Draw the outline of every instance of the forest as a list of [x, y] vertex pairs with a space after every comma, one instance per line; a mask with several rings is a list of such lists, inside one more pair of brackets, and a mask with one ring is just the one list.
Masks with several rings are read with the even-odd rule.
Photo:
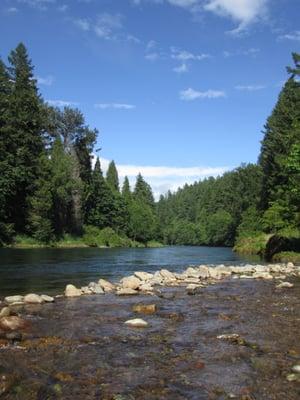
[[[59, 243], [83, 244], [87, 246], [148, 246], [162, 244], [184, 245], [235, 246], [236, 251], [258, 254], [263, 252], [272, 237], [293, 239], [295, 245], [300, 234], [300, 54], [293, 53], [293, 66], [287, 68], [287, 80], [264, 127], [260, 153], [256, 164], [245, 164], [217, 178], [209, 178], [181, 188], [174, 193], [169, 192], [155, 202], [151, 188], [140, 173], [137, 177], [135, 185], [132, 189], [126, 176], [121, 188], [117, 169], [113, 160], [104, 176], [99, 158], [93, 160], [94, 148], [99, 131], [88, 126], [80, 110], [70, 107], [58, 108], [50, 106], [42, 97], [38, 89], [33, 66], [25, 46], [21, 43], [10, 53], [7, 63], [0, 61], [0, 245], [16, 245], [22, 243], [53, 246]], [[279, 250], [295, 250], [295, 246], [286, 245]]]

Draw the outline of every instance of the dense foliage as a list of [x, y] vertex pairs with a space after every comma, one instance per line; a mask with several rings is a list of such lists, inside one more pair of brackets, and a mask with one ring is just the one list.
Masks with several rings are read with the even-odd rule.
[[131, 190], [128, 178], [124, 179], [121, 189], [116, 164], [111, 162], [104, 177], [99, 158], [93, 163], [93, 149], [98, 132], [86, 125], [84, 117], [79, 110], [68, 107], [61, 109], [48, 106], [39, 94], [31, 61], [23, 44], [19, 44], [10, 54], [7, 67], [0, 59], [0, 243], [5, 244], [25, 235], [41, 243], [53, 243], [68, 235], [82, 237], [87, 245], [131, 245], [156, 240], [168, 244], [231, 246], [237, 241], [237, 248], [247, 252], [247, 244], [260, 251], [271, 234], [300, 235], [300, 55], [293, 54], [295, 66], [288, 68], [289, 77], [280, 94], [276, 105], [266, 124], [258, 164], [243, 165], [217, 178], [210, 178], [185, 186], [174, 193], [168, 193], [155, 202], [151, 188], [141, 175], [137, 176], [135, 187]]

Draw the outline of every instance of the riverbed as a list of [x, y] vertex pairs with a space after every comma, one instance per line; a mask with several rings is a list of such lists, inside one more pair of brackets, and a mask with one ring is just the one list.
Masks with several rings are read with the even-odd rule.
[[[300, 364], [300, 279], [293, 278], [294, 288], [284, 290], [277, 290], [273, 281], [258, 280], [228, 279], [202, 289], [190, 297], [184, 288], [162, 288], [158, 296], [148, 296], [118, 297], [114, 295], [86, 296], [71, 299], [61, 298], [52, 304], [21, 306], [18, 312], [30, 323], [19, 342], [0, 340], [1, 379], [0, 388], [6, 387], [0, 399], [11, 400], [83, 399], [120, 400], [224, 400], [228, 399], [251, 400], [298, 400], [300, 396], [300, 383], [296, 381], [291, 382], [287, 379], [294, 365]], [[157, 311], [149, 315], [138, 314], [133, 311], [133, 305], [140, 304], [155, 304]], [[149, 322], [148, 328], [129, 328], [123, 322], [138, 316]], [[239, 335], [239, 340], [222, 340], [219, 335]]]

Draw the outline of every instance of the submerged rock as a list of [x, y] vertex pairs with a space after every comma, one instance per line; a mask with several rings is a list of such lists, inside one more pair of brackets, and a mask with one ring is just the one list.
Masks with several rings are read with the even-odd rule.
[[43, 303], [43, 301], [42, 297], [36, 294], [27, 294], [24, 298], [24, 302], [30, 304], [39, 304]]
[[28, 323], [24, 320], [21, 318], [17, 316], [8, 316], [6, 317], [2, 317], [0, 320], [0, 328], [4, 330], [9, 330], [13, 331], [26, 328], [28, 325]]
[[119, 288], [121, 289], [117, 290], [116, 294], [119, 296], [126, 295], [138, 295], [139, 293], [138, 291], [130, 288]]
[[156, 311], [156, 305], [154, 304], [137, 304], [133, 306], [133, 311], [138, 313], [149, 314], [154, 314]]
[[73, 285], [72, 284], [68, 284], [65, 289], [65, 296], [68, 297], [77, 297], [82, 295], [82, 294], [81, 290], [77, 288]]
[[131, 327], [147, 327], [148, 325], [148, 323], [142, 319], [138, 318], [134, 319], [128, 320], [124, 323], [127, 325]]

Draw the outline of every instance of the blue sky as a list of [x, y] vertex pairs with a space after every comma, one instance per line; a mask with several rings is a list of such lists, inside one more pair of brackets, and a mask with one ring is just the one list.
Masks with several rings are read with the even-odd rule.
[[281, 86], [287, 77], [285, 66], [291, 64], [291, 51], [300, 51], [300, 0], [45, 0], [0, 0], [0, 54], [5, 61], [10, 50], [22, 40], [28, 48], [43, 97], [53, 105], [74, 105], [82, 110], [89, 125], [100, 130], [97, 147], [102, 147], [101, 156], [104, 169], [110, 159], [116, 160], [121, 177], [128, 173], [131, 179], [140, 171], [153, 187], [156, 194], [202, 178], [208, 175], [217, 175], [244, 162], [257, 162], [263, 126], [277, 98]]

